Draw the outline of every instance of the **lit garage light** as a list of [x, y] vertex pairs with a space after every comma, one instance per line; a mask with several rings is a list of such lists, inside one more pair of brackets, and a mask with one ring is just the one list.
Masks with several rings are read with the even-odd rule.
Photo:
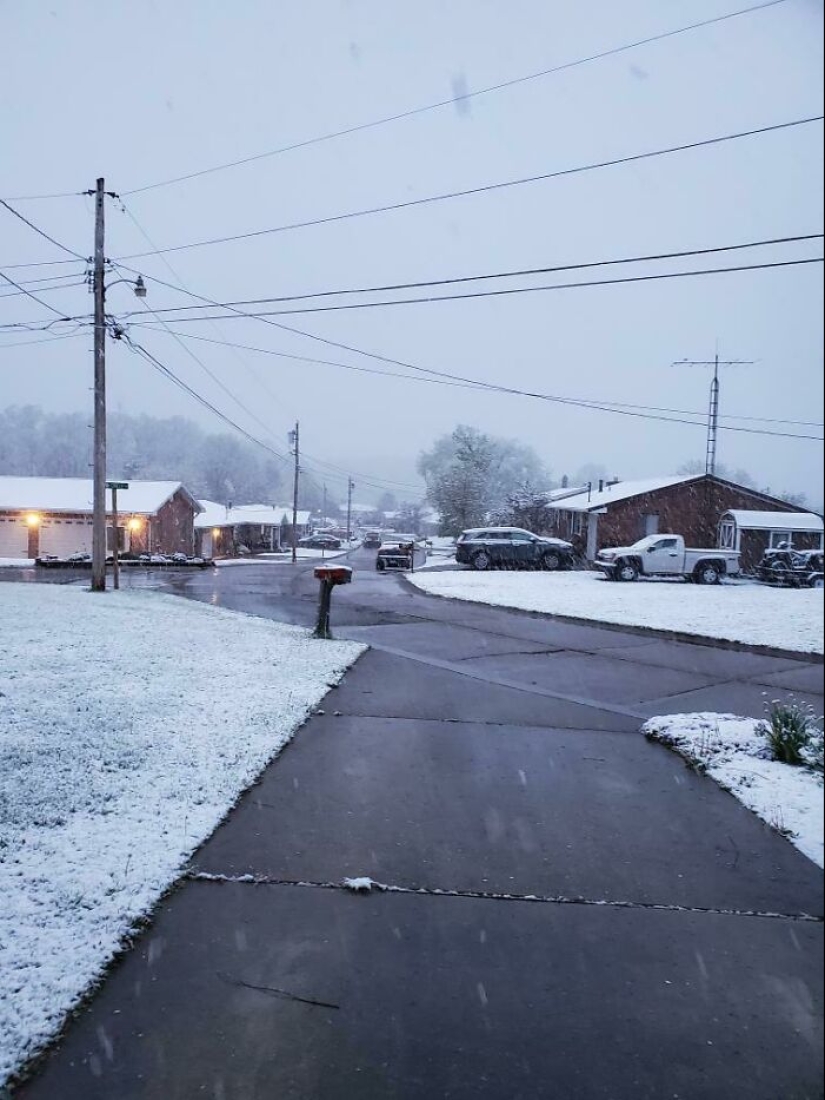
[[26, 517], [26, 523], [28, 527], [33, 528], [38, 527], [41, 522], [41, 516], [36, 513], [29, 513]]
[[138, 518], [131, 518], [128, 522], [128, 528], [130, 532], [137, 532], [141, 529], [142, 525], [142, 521]]
[[220, 538], [221, 534], [221, 530], [218, 528], [213, 528], [212, 533], [213, 538], [217, 540], [218, 539]]

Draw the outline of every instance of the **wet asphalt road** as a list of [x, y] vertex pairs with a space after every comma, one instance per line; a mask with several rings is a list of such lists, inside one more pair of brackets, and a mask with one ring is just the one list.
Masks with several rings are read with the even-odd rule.
[[[822, 876], [819, 870], [723, 791], [637, 732], [645, 715], [705, 708], [761, 715], [764, 696], [791, 691], [822, 709], [822, 664], [686, 644], [427, 597], [372, 569], [373, 554], [355, 553], [356, 581], [333, 596], [335, 634], [367, 641], [373, 647], [194, 858], [194, 871], [213, 877], [186, 882], [162, 902], [152, 923], [19, 1096], [58, 1100], [244, 1098], [679, 1098], [792, 1100], [822, 1095]], [[311, 565], [244, 565], [195, 573], [131, 574], [124, 581], [303, 626], [313, 623], [316, 595]], [[342, 877], [367, 876], [398, 889], [360, 896], [339, 887]]]

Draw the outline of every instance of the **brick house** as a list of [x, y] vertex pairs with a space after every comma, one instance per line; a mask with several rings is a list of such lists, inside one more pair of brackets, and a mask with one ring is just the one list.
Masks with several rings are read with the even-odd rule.
[[[683, 535], [689, 546], [714, 547], [718, 545], [720, 524], [724, 514], [731, 511], [805, 514], [805, 510], [773, 497], [712, 475], [683, 475], [624, 482], [614, 481], [591, 487], [553, 491], [548, 502], [552, 518], [549, 534], [572, 541], [591, 561], [606, 546], [629, 545], [648, 535], [671, 532]], [[755, 563], [743, 561], [743, 568], [750, 568]]]
[[[239, 553], [242, 546], [248, 552], [276, 551], [292, 543], [292, 506], [255, 504], [229, 507], [207, 500], [201, 500], [201, 512], [195, 519], [196, 550], [204, 558], [231, 556]], [[297, 535], [300, 539], [310, 532], [310, 511], [299, 510], [297, 516]]]
[[[92, 553], [93, 484], [91, 479], [69, 478], [0, 477], [0, 557], [25, 560], [49, 555], [63, 558], [75, 553]], [[118, 491], [118, 543], [121, 553], [128, 554], [181, 552], [191, 555], [194, 550], [194, 517], [202, 508], [182, 483], [173, 481], [130, 481], [128, 489]], [[112, 551], [114, 544], [113, 515], [107, 514], [107, 548]]]

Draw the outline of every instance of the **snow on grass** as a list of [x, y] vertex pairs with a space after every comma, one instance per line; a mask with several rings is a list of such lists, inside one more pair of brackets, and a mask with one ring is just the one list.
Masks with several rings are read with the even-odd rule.
[[754, 583], [731, 582], [716, 586], [702, 586], [680, 581], [642, 581], [626, 583], [608, 581], [596, 573], [575, 571], [561, 573], [454, 570], [411, 575], [409, 579], [424, 591], [437, 595], [513, 608], [622, 625], [632, 625], [795, 651], [822, 653], [825, 621], [823, 590], [776, 589]]
[[674, 749], [729, 791], [764, 821], [787, 836], [797, 848], [821, 867], [823, 866], [823, 775], [809, 768], [792, 766], [772, 759], [764, 731], [764, 723], [753, 719], [713, 713], [693, 713], [650, 718], [642, 730], [648, 737]]
[[0, 568], [7, 567], [18, 567], [16, 568], [33, 566], [36, 564], [34, 559], [14, 558], [4, 558], [0, 557]]
[[315, 641], [302, 629], [140, 590], [99, 595], [77, 587], [7, 583], [0, 587], [0, 1082], [58, 1030], [68, 1010], [99, 976], [120, 945], [201, 843], [364, 647], [352, 643]]

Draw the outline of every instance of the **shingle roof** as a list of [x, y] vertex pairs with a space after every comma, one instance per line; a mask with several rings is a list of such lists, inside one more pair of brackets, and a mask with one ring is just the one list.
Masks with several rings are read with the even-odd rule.
[[603, 508], [614, 503], [698, 479], [696, 474], [690, 475], [674, 475], [630, 481], [620, 482], [605, 486], [602, 491], [595, 490], [589, 493], [586, 489], [560, 499], [552, 500], [552, 506], [561, 511], [590, 511]]
[[[235, 506], [230, 509], [223, 505], [209, 500], [201, 500], [200, 504], [203, 510], [195, 520], [195, 526], [198, 530], [213, 527], [232, 527], [244, 524], [255, 526], [271, 526], [290, 525], [292, 521], [292, 505], [278, 505], [256, 504]], [[297, 514], [298, 526], [306, 526], [310, 522], [310, 511], [300, 509]]]
[[[0, 510], [75, 513], [91, 512], [93, 505], [93, 479], [78, 478], [0, 477]], [[118, 492], [118, 508], [124, 513], [153, 515], [180, 489], [198, 510], [199, 504], [179, 481], [145, 481], [133, 480], [128, 482], [130, 488]], [[107, 506], [111, 496], [107, 492]]]

